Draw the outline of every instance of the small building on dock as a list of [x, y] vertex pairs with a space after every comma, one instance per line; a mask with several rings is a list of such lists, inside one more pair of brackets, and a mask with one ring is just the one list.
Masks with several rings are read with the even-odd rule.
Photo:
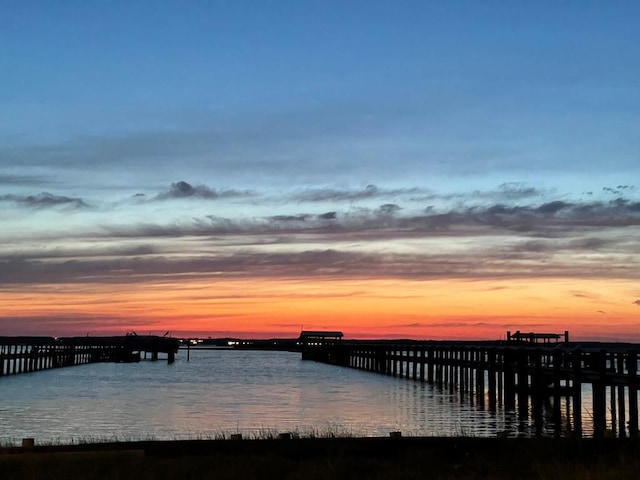
[[308, 347], [330, 345], [335, 344], [341, 341], [343, 337], [343, 333], [340, 331], [304, 331], [303, 329], [298, 340], [298, 345], [301, 347]]
[[513, 334], [509, 331], [507, 331], [507, 342], [517, 342], [531, 344], [547, 344], [564, 342], [569, 343], [569, 332], [565, 330], [563, 334], [549, 333], [541, 333], [529, 332], [525, 333], [518, 330]]

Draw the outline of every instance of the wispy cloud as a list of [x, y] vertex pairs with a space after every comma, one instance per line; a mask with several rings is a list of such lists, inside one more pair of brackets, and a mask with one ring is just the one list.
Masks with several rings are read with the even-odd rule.
[[45, 177], [37, 175], [27, 175], [5, 174], [0, 174], [0, 185], [15, 186], [34, 186], [41, 185], [47, 181]]
[[401, 196], [422, 194], [425, 195], [430, 193], [427, 189], [417, 187], [398, 189], [385, 189], [371, 184], [361, 189], [347, 189], [325, 188], [308, 189], [292, 194], [291, 199], [295, 201], [306, 202], [352, 202], [360, 200], [376, 198], [391, 198]]
[[199, 185], [193, 186], [187, 182], [183, 181], [178, 181], [180, 182], [172, 183], [169, 189], [158, 194], [153, 198], [157, 200], [162, 200], [188, 198], [196, 198], [200, 199], [213, 200], [221, 198], [236, 197], [244, 197], [252, 195], [247, 191], [242, 192], [235, 190], [216, 190], [204, 185]]
[[26, 195], [26, 196], [11, 194], [0, 196], [0, 201], [14, 202], [17, 205], [35, 209], [54, 207], [62, 206], [70, 208], [86, 208], [90, 206], [86, 201], [81, 198], [56, 195], [47, 192], [43, 192], [36, 195]]

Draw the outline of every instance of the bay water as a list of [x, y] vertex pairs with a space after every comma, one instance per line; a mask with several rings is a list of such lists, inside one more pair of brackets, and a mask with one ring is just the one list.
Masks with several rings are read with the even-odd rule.
[[19, 444], [21, 438], [34, 437], [37, 443], [73, 443], [120, 440], [214, 439], [240, 432], [247, 438], [267, 438], [281, 432], [291, 432], [303, 436], [387, 436], [394, 430], [408, 436], [448, 436], [459, 435], [490, 437], [505, 433], [511, 436], [532, 436], [532, 427], [499, 408], [492, 412], [460, 399], [460, 394], [425, 383], [309, 361], [302, 361], [299, 353], [272, 351], [228, 350], [191, 350], [190, 361], [186, 362], [186, 351], [180, 351], [174, 364], [168, 365], [165, 361], [130, 363], [99, 363], [0, 377], [0, 445]]

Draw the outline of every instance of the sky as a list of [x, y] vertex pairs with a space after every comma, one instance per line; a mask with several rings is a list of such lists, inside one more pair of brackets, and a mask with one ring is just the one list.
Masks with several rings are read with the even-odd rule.
[[640, 1], [377, 1], [222, 1], [40, 1], [0, 0], [0, 335], [109, 335], [129, 332], [208, 337], [295, 337], [303, 330], [342, 330], [347, 338], [500, 339], [509, 331], [570, 332], [571, 338], [640, 342], [640, 56]]

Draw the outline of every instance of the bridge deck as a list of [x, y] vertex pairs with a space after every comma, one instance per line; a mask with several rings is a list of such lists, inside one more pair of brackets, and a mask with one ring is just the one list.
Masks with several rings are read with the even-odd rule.
[[0, 337], [0, 377], [4, 375], [25, 373], [58, 367], [101, 362], [127, 362], [140, 360], [140, 353], [150, 353], [152, 360], [157, 360], [159, 352], [167, 355], [168, 364], [173, 362], [180, 343], [177, 339], [164, 337], [127, 335], [126, 336], [90, 337], [30, 337], [26, 336], [6, 337]]

